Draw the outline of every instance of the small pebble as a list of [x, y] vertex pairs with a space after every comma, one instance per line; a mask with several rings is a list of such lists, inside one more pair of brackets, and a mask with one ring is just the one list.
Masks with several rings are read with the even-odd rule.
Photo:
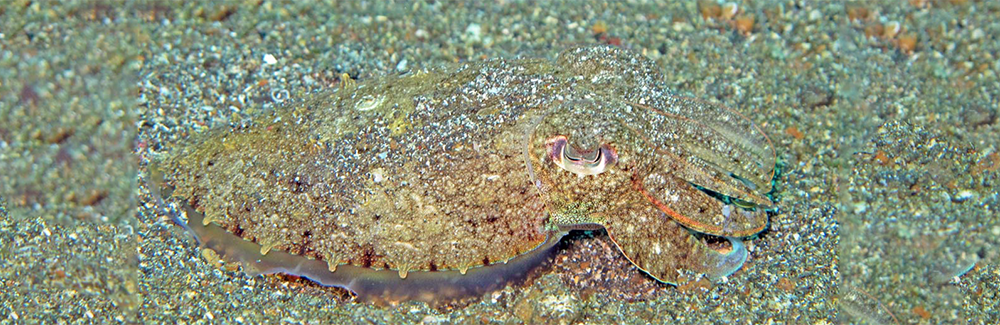
[[465, 30], [464, 36], [466, 37], [466, 42], [476, 43], [481, 42], [482, 38], [481, 36], [482, 32], [482, 28], [479, 24], [473, 23], [469, 24]]
[[962, 190], [954, 196], [953, 200], [956, 202], [963, 202], [969, 199], [974, 197], [976, 194], [975, 192], [968, 190]]
[[277, 60], [273, 55], [269, 54], [265, 54], [263, 57], [263, 59], [264, 63], [268, 65], [272, 65], [277, 63]]
[[985, 32], [980, 28], [977, 28], [972, 32], [971, 37], [972, 39], [977, 40], [982, 38], [985, 36]]
[[822, 19], [822, 14], [819, 10], [815, 9], [811, 11], [808, 17], [809, 20], [811, 21], [815, 21], [820, 19], [821, 17]]

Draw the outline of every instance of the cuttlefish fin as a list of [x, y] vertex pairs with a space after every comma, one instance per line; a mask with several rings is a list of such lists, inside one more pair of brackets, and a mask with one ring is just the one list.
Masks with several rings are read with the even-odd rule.
[[610, 237], [626, 257], [640, 269], [660, 281], [677, 285], [684, 270], [705, 274], [714, 281], [733, 273], [743, 265], [749, 253], [741, 241], [735, 238], [726, 237], [732, 245], [731, 251], [724, 253], [713, 249], [676, 222], [664, 216], [654, 207], [647, 206], [620, 210], [614, 215], [604, 217], [604, 225]]

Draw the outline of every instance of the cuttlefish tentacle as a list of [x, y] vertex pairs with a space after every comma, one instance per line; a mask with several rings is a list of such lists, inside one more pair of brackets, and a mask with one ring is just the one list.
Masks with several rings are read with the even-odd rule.
[[640, 269], [661, 282], [679, 284], [682, 271], [690, 271], [705, 274], [714, 280], [730, 275], [742, 266], [748, 255], [746, 248], [738, 239], [727, 237], [732, 245], [732, 249], [727, 253], [720, 252], [710, 247], [679, 224], [667, 218], [655, 207], [632, 194], [633, 198], [638, 200], [619, 209], [615, 209], [616, 213], [603, 218], [603, 223], [610, 237], [625, 256]]

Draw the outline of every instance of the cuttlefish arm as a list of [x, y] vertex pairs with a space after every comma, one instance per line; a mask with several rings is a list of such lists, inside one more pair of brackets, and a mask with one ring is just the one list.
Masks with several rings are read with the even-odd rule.
[[746, 248], [738, 238], [726, 237], [732, 245], [730, 252], [722, 253], [712, 248], [678, 223], [665, 216], [661, 211], [643, 199], [640, 194], [626, 194], [631, 197], [633, 203], [617, 209], [612, 213], [597, 217], [607, 230], [608, 234], [625, 256], [640, 269], [660, 281], [676, 285], [680, 284], [683, 271], [705, 274], [713, 280], [718, 280], [735, 272], [743, 265], [748, 255]]

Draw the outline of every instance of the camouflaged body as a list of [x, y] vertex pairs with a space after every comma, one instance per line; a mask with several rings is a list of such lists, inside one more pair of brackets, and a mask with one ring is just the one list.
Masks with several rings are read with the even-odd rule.
[[247, 126], [210, 132], [177, 149], [163, 164], [167, 182], [177, 189], [172, 193], [206, 214], [204, 219], [263, 246], [261, 251], [280, 250], [326, 261], [332, 270], [341, 264], [398, 270], [404, 278], [408, 270], [461, 270], [504, 261], [540, 246], [553, 231], [584, 224], [601, 224], [632, 261], [658, 279], [672, 282], [679, 267], [707, 264], [693, 259], [711, 253], [682, 227], [722, 236], [741, 237], [758, 233], [767, 222], [763, 210], [772, 202], [762, 195], [770, 190], [774, 164], [773, 147], [756, 124], [726, 108], [670, 94], [659, 70], [650, 60], [616, 47], [585, 47], [564, 51], [555, 62], [537, 59], [495, 60], [466, 64], [456, 69], [431, 70], [384, 77], [320, 95], [260, 117]]

